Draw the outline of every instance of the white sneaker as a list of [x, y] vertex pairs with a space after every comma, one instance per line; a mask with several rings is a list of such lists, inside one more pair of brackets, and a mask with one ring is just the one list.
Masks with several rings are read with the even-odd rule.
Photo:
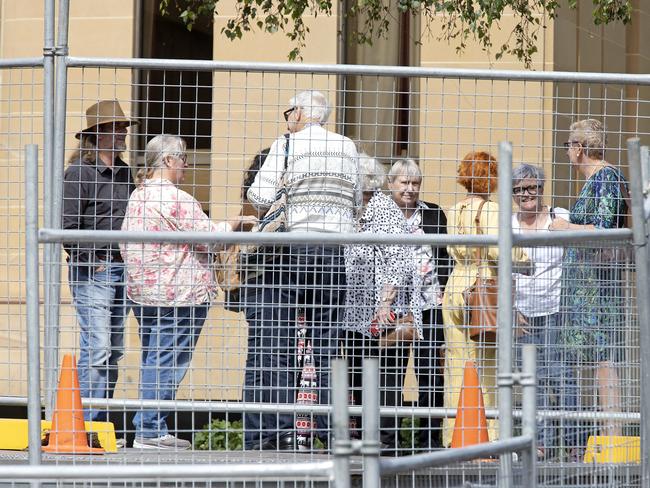
[[116, 441], [116, 447], [117, 449], [121, 449], [126, 447], [126, 440], [123, 438], [117, 438]]
[[142, 449], [178, 450], [186, 450], [190, 449], [192, 445], [189, 441], [183, 439], [179, 439], [174, 436], [169, 434], [166, 434], [162, 436], [154, 438], [149, 438], [135, 437], [133, 444], [133, 448]]

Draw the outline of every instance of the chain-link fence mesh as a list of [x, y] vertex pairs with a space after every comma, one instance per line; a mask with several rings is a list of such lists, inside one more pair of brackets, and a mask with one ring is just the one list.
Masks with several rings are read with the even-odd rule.
[[[456, 425], [453, 413], [476, 386], [487, 415], [480, 439], [498, 439], [497, 369], [499, 345], [493, 336], [470, 333], [467, 290], [480, 278], [493, 279], [501, 256], [496, 242], [500, 229], [496, 187], [499, 141], [512, 142], [514, 171], [512, 213], [514, 236], [565, 230], [626, 229], [630, 205], [625, 139], [634, 135], [646, 141], [650, 127], [647, 87], [631, 84], [621, 75], [620, 84], [548, 79], [445, 73], [335, 67], [306, 70], [255, 65], [232, 68], [176, 62], [73, 62], [68, 70], [64, 174], [56, 173], [46, 189], [63, 188], [61, 225], [67, 230], [211, 233], [250, 228], [249, 220], [263, 219], [278, 190], [286, 190], [286, 240], [256, 246], [249, 232], [227, 244], [177, 237], [166, 242], [110, 244], [64, 240], [62, 255], [43, 255], [47, 289], [61, 287], [61, 300], [48, 311], [57, 342], [46, 342], [45, 379], [59, 372], [63, 353], [74, 352], [82, 395], [91, 430], [105, 443], [102, 421], [111, 420], [115, 427], [114, 457], [48, 457], [60, 464], [200, 463], [228, 460], [264, 459], [285, 450], [289, 459], [318, 459], [332, 451], [331, 416], [325, 409], [312, 414], [296, 411], [292, 406], [329, 405], [329, 363], [335, 356], [349, 358], [351, 405], [361, 406], [362, 357], [379, 357], [381, 406], [398, 408], [381, 418], [381, 454], [394, 457], [465, 445], [475, 428]], [[520, 344], [538, 345], [538, 445], [539, 477], [553, 484], [567, 470], [596, 460], [598, 452], [619, 444], [630, 460], [639, 436], [640, 360], [633, 252], [627, 241], [518, 246], [513, 249], [513, 369], [520, 370]], [[20, 325], [23, 269], [20, 147], [40, 138], [41, 83], [37, 70], [17, 69], [3, 73], [2, 103], [7, 105], [6, 136], [6, 308], [0, 376], [4, 398], [18, 404], [27, 394], [25, 334]], [[444, 475], [413, 474], [412, 486], [492, 485], [492, 463], [471, 469], [451, 467]], [[496, 239], [487, 247], [475, 247], [462, 240], [478, 233]], [[359, 438], [364, 418], [355, 411], [349, 424], [352, 438]], [[228, 274], [228, 255], [249, 274]], [[336, 232], [356, 233], [358, 241], [336, 242]], [[57, 384], [44, 381], [45, 398], [56, 398]], [[373, 243], [373, 236], [393, 235], [393, 243]], [[430, 413], [412, 412], [411, 407], [430, 407]], [[410, 237], [430, 239], [408, 246]], [[474, 387], [467, 385], [468, 375], [478, 379]], [[469, 399], [463, 411], [478, 409]], [[606, 471], [623, 475], [630, 467]], [[521, 414], [515, 394], [515, 420]]]

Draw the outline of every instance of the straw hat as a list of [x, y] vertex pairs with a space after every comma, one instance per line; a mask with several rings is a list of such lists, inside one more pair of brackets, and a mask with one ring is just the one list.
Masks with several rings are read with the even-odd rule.
[[139, 121], [126, 117], [118, 101], [116, 100], [104, 100], [90, 106], [86, 111], [87, 124], [87, 128], [75, 134], [75, 138], [79, 139], [82, 133], [94, 132], [93, 129], [99, 125], [107, 123], [123, 122], [129, 125], [139, 124]]

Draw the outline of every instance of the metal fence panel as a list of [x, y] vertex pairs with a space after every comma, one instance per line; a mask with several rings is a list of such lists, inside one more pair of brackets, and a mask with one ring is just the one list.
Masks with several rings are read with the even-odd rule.
[[43, 69], [38, 67], [39, 60], [5, 60], [0, 71], [0, 159], [2, 175], [0, 182], [2, 189], [2, 210], [0, 214], [2, 230], [3, 253], [0, 267], [2, 306], [0, 332], [0, 380], [2, 395], [19, 397], [27, 395], [27, 336], [25, 328], [25, 270], [24, 183], [24, 146], [39, 141], [42, 137]]
[[[66, 160], [77, 147], [76, 134], [92, 125], [84, 111], [102, 100], [118, 99], [128, 116], [137, 115], [139, 125], [132, 125], [124, 158], [134, 173], [145, 164], [144, 145], [161, 132], [182, 136], [187, 143], [187, 170], [179, 188], [198, 201], [203, 212], [216, 222], [235, 218], [243, 209], [242, 179], [254, 156], [287, 131], [283, 112], [294, 107], [290, 99], [303, 90], [320, 90], [332, 103], [331, 130], [349, 136], [355, 145], [388, 169], [399, 158], [414, 158], [423, 174], [418, 198], [442, 206], [452, 235], [467, 191], [457, 183], [459, 162], [471, 151], [485, 151], [497, 156], [500, 141], [511, 141], [513, 166], [527, 162], [547, 170], [545, 183], [515, 180], [514, 212], [536, 197], [551, 209], [570, 209], [579, 199], [586, 181], [568, 161], [568, 152], [584, 149], [584, 141], [569, 141], [570, 123], [593, 117], [603, 122], [607, 133], [605, 160], [628, 175], [624, 140], [633, 135], [646, 142], [650, 128], [647, 77], [453, 71], [359, 67], [303, 67], [150, 60], [94, 60], [68, 59], [65, 148]], [[476, 360], [491, 440], [498, 436], [496, 388], [511, 368], [520, 369], [519, 344], [529, 337], [540, 342], [539, 377], [540, 481], [552, 483], [583, 462], [587, 438], [601, 432], [638, 436], [641, 395], [639, 329], [634, 281], [637, 268], [627, 233], [618, 241], [607, 235], [577, 244], [521, 243], [514, 251], [514, 271], [531, 257], [561, 273], [526, 286], [539, 289], [532, 299], [517, 289], [514, 300], [529, 323], [513, 330], [513, 362], [497, 372], [498, 359], [506, 357], [503, 344], [469, 340], [457, 305], [429, 287], [429, 309], [422, 339], [410, 346], [367, 352], [383, 361], [382, 385], [384, 454], [403, 455], [447, 447], [451, 438], [465, 359]], [[150, 397], [142, 398], [142, 353], [159, 349], [142, 347], [141, 340], [150, 340], [132, 312], [125, 316], [124, 357], [116, 363], [117, 381], [114, 401], [95, 400], [93, 412], [110, 408], [110, 418], [128, 447], [118, 455], [92, 458], [47, 458], [53, 462], [81, 464], [199, 463], [251, 455], [267, 460], [265, 451], [241, 452], [245, 442], [241, 418], [245, 410], [255, 426], [266, 414], [276, 423], [287, 410], [292, 428], [274, 426], [274, 432], [292, 432], [295, 424], [305, 437], [312, 438], [310, 428], [327, 409], [306, 414], [293, 404], [327, 398], [327, 389], [316, 383], [327, 377], [329, 367], [320, 368], [316, 358], [317, 380], [312, 379], [308, 348], [316, 348], [316, 333], [338, 328], [342, 320], [324, 314], [329, 310], [343, 311], [343, 294], [353, 286], [353, 270], [343, 268], [365, 244], [348, 245], [335, 270], [326, 246], [312, 252], [315, 262], [302, 260], [310, 254], [284, 245], [290, 240], [279, 237], [274, 248], [268, 248], [265, 281], [242, 289], [249, 301], [219, 292], [199, 330], [182, 333], [174, 339], [197, 339], [186, 374], [187, 359], [174, 358], [167, 369], [180, 372], [181, 385], [161, 390], [158, 363]], [[132, 450], [134, 435], [133, 415], [142, 408], [170, 412], [166, 422], [172, 434], [193, 444], [193, 450], [171, 456], [163, 451]], [[79, 312], [70, 293], [66, 260], [46, 255], [41, 262], [47, 270], [62, 265], [60, 279], [47, 285], [61, 288], [58, 352], [83, 353], [79, 345]], [[474, 251], [462, 234], [443, 242], [430, 233], [428, 244], [448, 246], [457, 265], [445, 292], [460, 295], [476, 273], [468, 264]], [[10, 347], [4, 360], [4, 401], [18, 403], [26, 396], [27, 382], [11, 368], [27, 369], [24, 353], [17, 361]], [[326, 413], [309, 448], [288, 459], [317, 459], [333, 445]], [[348, 333], [336, 339], [328, 358], [343, 354], [349, 358], [377, 344], [361, 340], [360, 348]], [[17, 135], [7, 130], [13, 146], [36, 140], [36, 119], [22, 117]], [[400, 264], [422, 271], [420, 278], [429, 279], [427, 251], [421, 244], [404, 247], [415, 262]], [[37, 99], [22, 79], [8, 84], [9, 102]], [[267, 329], [250, 325], [256, 314], [275, 324], [283, 323], [283, 335], [267, 337]], [[499, 232], [496, 202], [486, 209], [485, 233], [494, 238]], [[247, 359], [249, 374], [276, 376], [267, 383], [251, 380], [248, 399], [244, 396]], [[360, 368], [351, 383], [351, 400], [360, 403]], [[514, 391], [514, 434], [520, 431], [519, 395]], [[355, 409], [350, 426], [353, 437], [360, 431], [363, 419]], [[493, 240], [487, 250], [493, 265], [502, 260]], [[407, 180], [405, 190], [392, 193], [397, 203], [416, 187]], [[634, 468], [609, 466], [614, 477], [634, 473]], [[455, 484], [454, 467], [434, 483]], [[601, 227], [622, 226], [623, 216], [612, 215]], [[7, 258], [8, 287], [18, 280]], [[45, 398], [54, 397], [56, 384], [45, 384]], [[87, 268], [96, 271], [107, 263], [91, 260]], [[324, 234], [330, 245], [346, 236]], [[447, 322], [443, 325], [435, 313], [442, 306]], [[251, 359], [264, 357], [271, 362], [257, 365]], [[211, 445], [213, 453], [201, 453], [198, 447]], [[362, 173], [355, 186], [372, 179]], [[387, 244], [371, 247], [373, 253], [387, 249]], [[544, 207], [538, 225], [547, 226]], [[249, 434], [265, 433], [257, 427], [247, 429]], [[68, 193], [62, 207], [76, 200]], [[52, 187], [62, 187], [64, 182], [54, 179]], [[501, 188], [506, 198], [514, 188]], [[7, 337], [17, 335], [7, 324]], [[44, 377], [53, 377], [51, 363]], [[546, 283], [548, 296], [538, 291]], [[118, 248], [109, 257], [119, 260]], [[583, 217], [596, 211], [583, 209]]]

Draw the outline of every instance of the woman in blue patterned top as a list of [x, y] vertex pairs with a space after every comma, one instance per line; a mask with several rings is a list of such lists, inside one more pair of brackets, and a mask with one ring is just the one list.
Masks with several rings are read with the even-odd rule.
[[[588, 247], [572, 247], [566, 249], [563, 265], [563, 337], [570, 359], [581, 365], [595, 365], [599, 403], [602, 410], [611, 412], [620, 411], [620, 391], [619, 380], [615, 364], [623, 323], [624, 314], [620, 270], [621, 263], [616, 261], [614, 249]], [[593, 119], [586, 119], [571, 124], [569, 141], [565, 144], [570, 163], [587, 179], [570, 213], [570, 220], [556, 219], [551, 225], [550, 230], [583, 230], [608, 229], [625, 227], [628, 210], [627, 198], [628, 192], [627, 183], [620, 171], [604, 160], [605, 132], [601, 123]], [[621, 435], [621, 425], [612, 422], [605, 424], [604, 435]], [[580, 439], [576, 439], [576, 445], [581, 445]]]

